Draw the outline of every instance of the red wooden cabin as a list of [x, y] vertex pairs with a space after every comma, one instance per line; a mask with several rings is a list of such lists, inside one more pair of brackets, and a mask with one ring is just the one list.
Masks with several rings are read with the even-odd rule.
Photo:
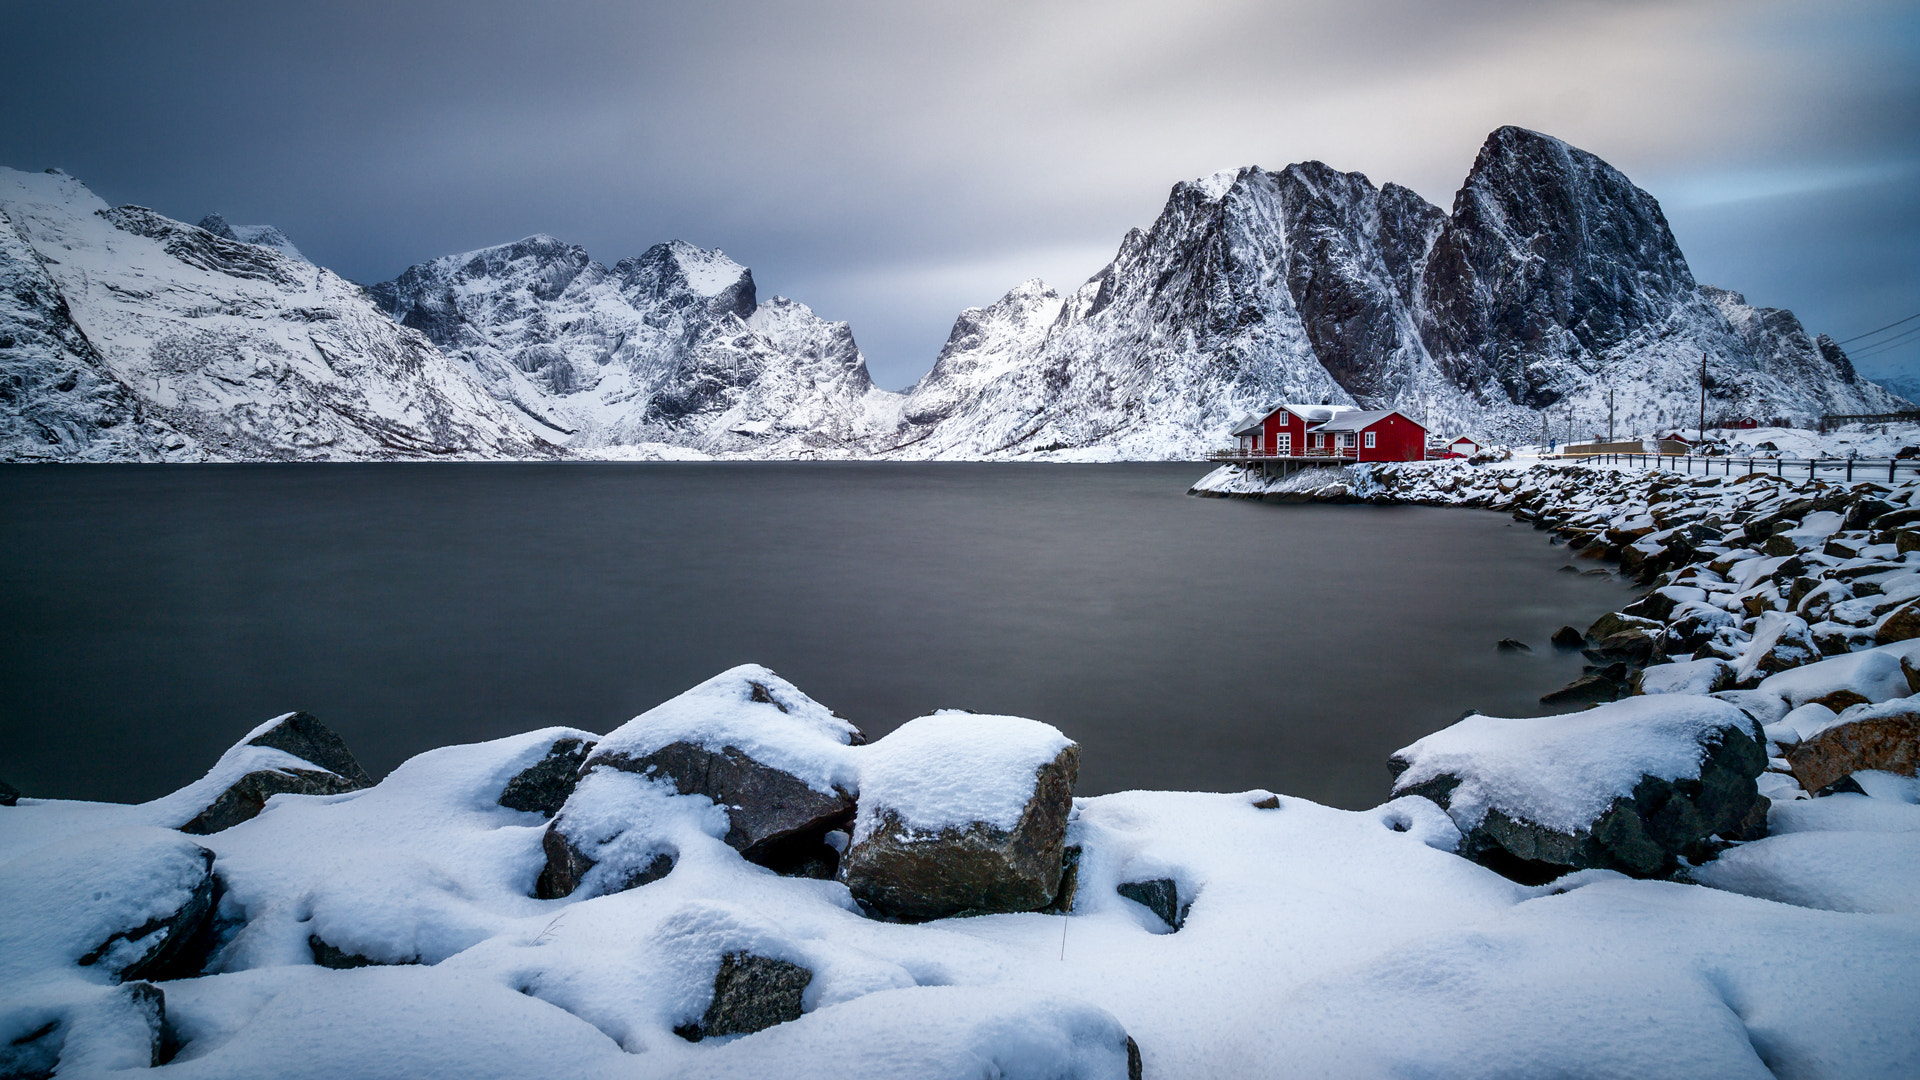
[[[1323, 445], [1333, 443], [1333, 451], [1357, 461], [1412, 461], [1425, 459], [1427, 434], [1425, 427], [1396, 410], [1350, 411], [1318, 425], [1309, 437], [1317, 436]], [[1315, 452], [1310, 441], [1308, 454]]]
[[1281, 404], [1235, 428], [1232, 433], [1237, 439], [1240, 454], [1259, 457], [1343, 457], [1358, 461], [1398, 461], [1423, 460], [1426, 455], [1426, 428], [1396, 410], [1368, 411], [1346, 406]]

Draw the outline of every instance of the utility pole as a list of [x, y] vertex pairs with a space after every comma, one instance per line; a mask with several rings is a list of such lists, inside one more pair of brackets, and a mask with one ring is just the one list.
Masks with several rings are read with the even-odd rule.
[[1705, 437], [1705, 418], [1707, 383], [1707, 352], [1703, 349], [1701, 359], [1700, 392], [1699, 439], [1704, 443]]
[[1614, 390], [1609, 387], [1608, 400], [1608, 443], [1615, 441], [1615, 421], [1614, 398]]

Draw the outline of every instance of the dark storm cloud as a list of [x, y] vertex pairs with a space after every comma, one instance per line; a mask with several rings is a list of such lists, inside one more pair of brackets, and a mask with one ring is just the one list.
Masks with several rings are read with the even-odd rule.
[[1127, 227], [1149, 223], [1172, 182], [1223, 167], [1314, 159], [1408, 185], [1446, 207], [1487, 131], [1508, 122], [1551, 132], [1606, 157], [1663, 200], [1699, 277], [1799, 311], [1814, 328], [1845, 336], [1918, 309], [1920, 25], [1909, 4], [1490, 2], [810, 4], [724, 1], [699, 4], [27, 4], [4, 8], [0, 164], [66, 167], [113, 202], [141, 202], [188, 220], [217, 208], [236, 221], [277, 223], [315, 259], [363, 282], [386, 278], [414, 261], [545, 231], [583, 245], [607, 262], [672, 237], [721, 248], [753, 267], [760, 284], [851, 321], [881, 383], [900, 387], [926, 369], [956, 313], [1034, 275], [1068, 288], [1101, 266]]

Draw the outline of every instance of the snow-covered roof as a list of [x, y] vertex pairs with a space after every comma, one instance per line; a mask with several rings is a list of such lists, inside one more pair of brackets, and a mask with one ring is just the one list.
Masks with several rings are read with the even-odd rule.
[[1265, 413], [1250, 417], [1238, 423], [1230, 433], [1235, 436], [1250, 435], [1259, 431], [1266, 417], [1271, 415], [1274, 410], [1269, 410]]
[[1352, 406], [1297, 404], [1284, 404], [1275, 408], [1283, 408], [1311, 422], [1318, 421], [1325, 421], [1358, 411]]
[[1322, 432], [1335, 432], [1360, 431], [1391, 415], [1399, 415], [1413, 423], [1411, 419], [1395, 410], [1348, 410], [1318, 426], [1315, 430]]

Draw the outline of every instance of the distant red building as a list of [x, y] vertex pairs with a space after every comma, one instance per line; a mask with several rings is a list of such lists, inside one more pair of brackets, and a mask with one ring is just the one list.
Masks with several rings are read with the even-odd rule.
[[1426, 459], [1426, 428], [1397, 410], [1362, 410], [1341, 406], [1282, 404], [1238, 426], [1233, 432], [1239, 441], [1239, 452], [1253, 456], [1282, 458], [1342, 457], [1357, 461], [1407, 461]]

